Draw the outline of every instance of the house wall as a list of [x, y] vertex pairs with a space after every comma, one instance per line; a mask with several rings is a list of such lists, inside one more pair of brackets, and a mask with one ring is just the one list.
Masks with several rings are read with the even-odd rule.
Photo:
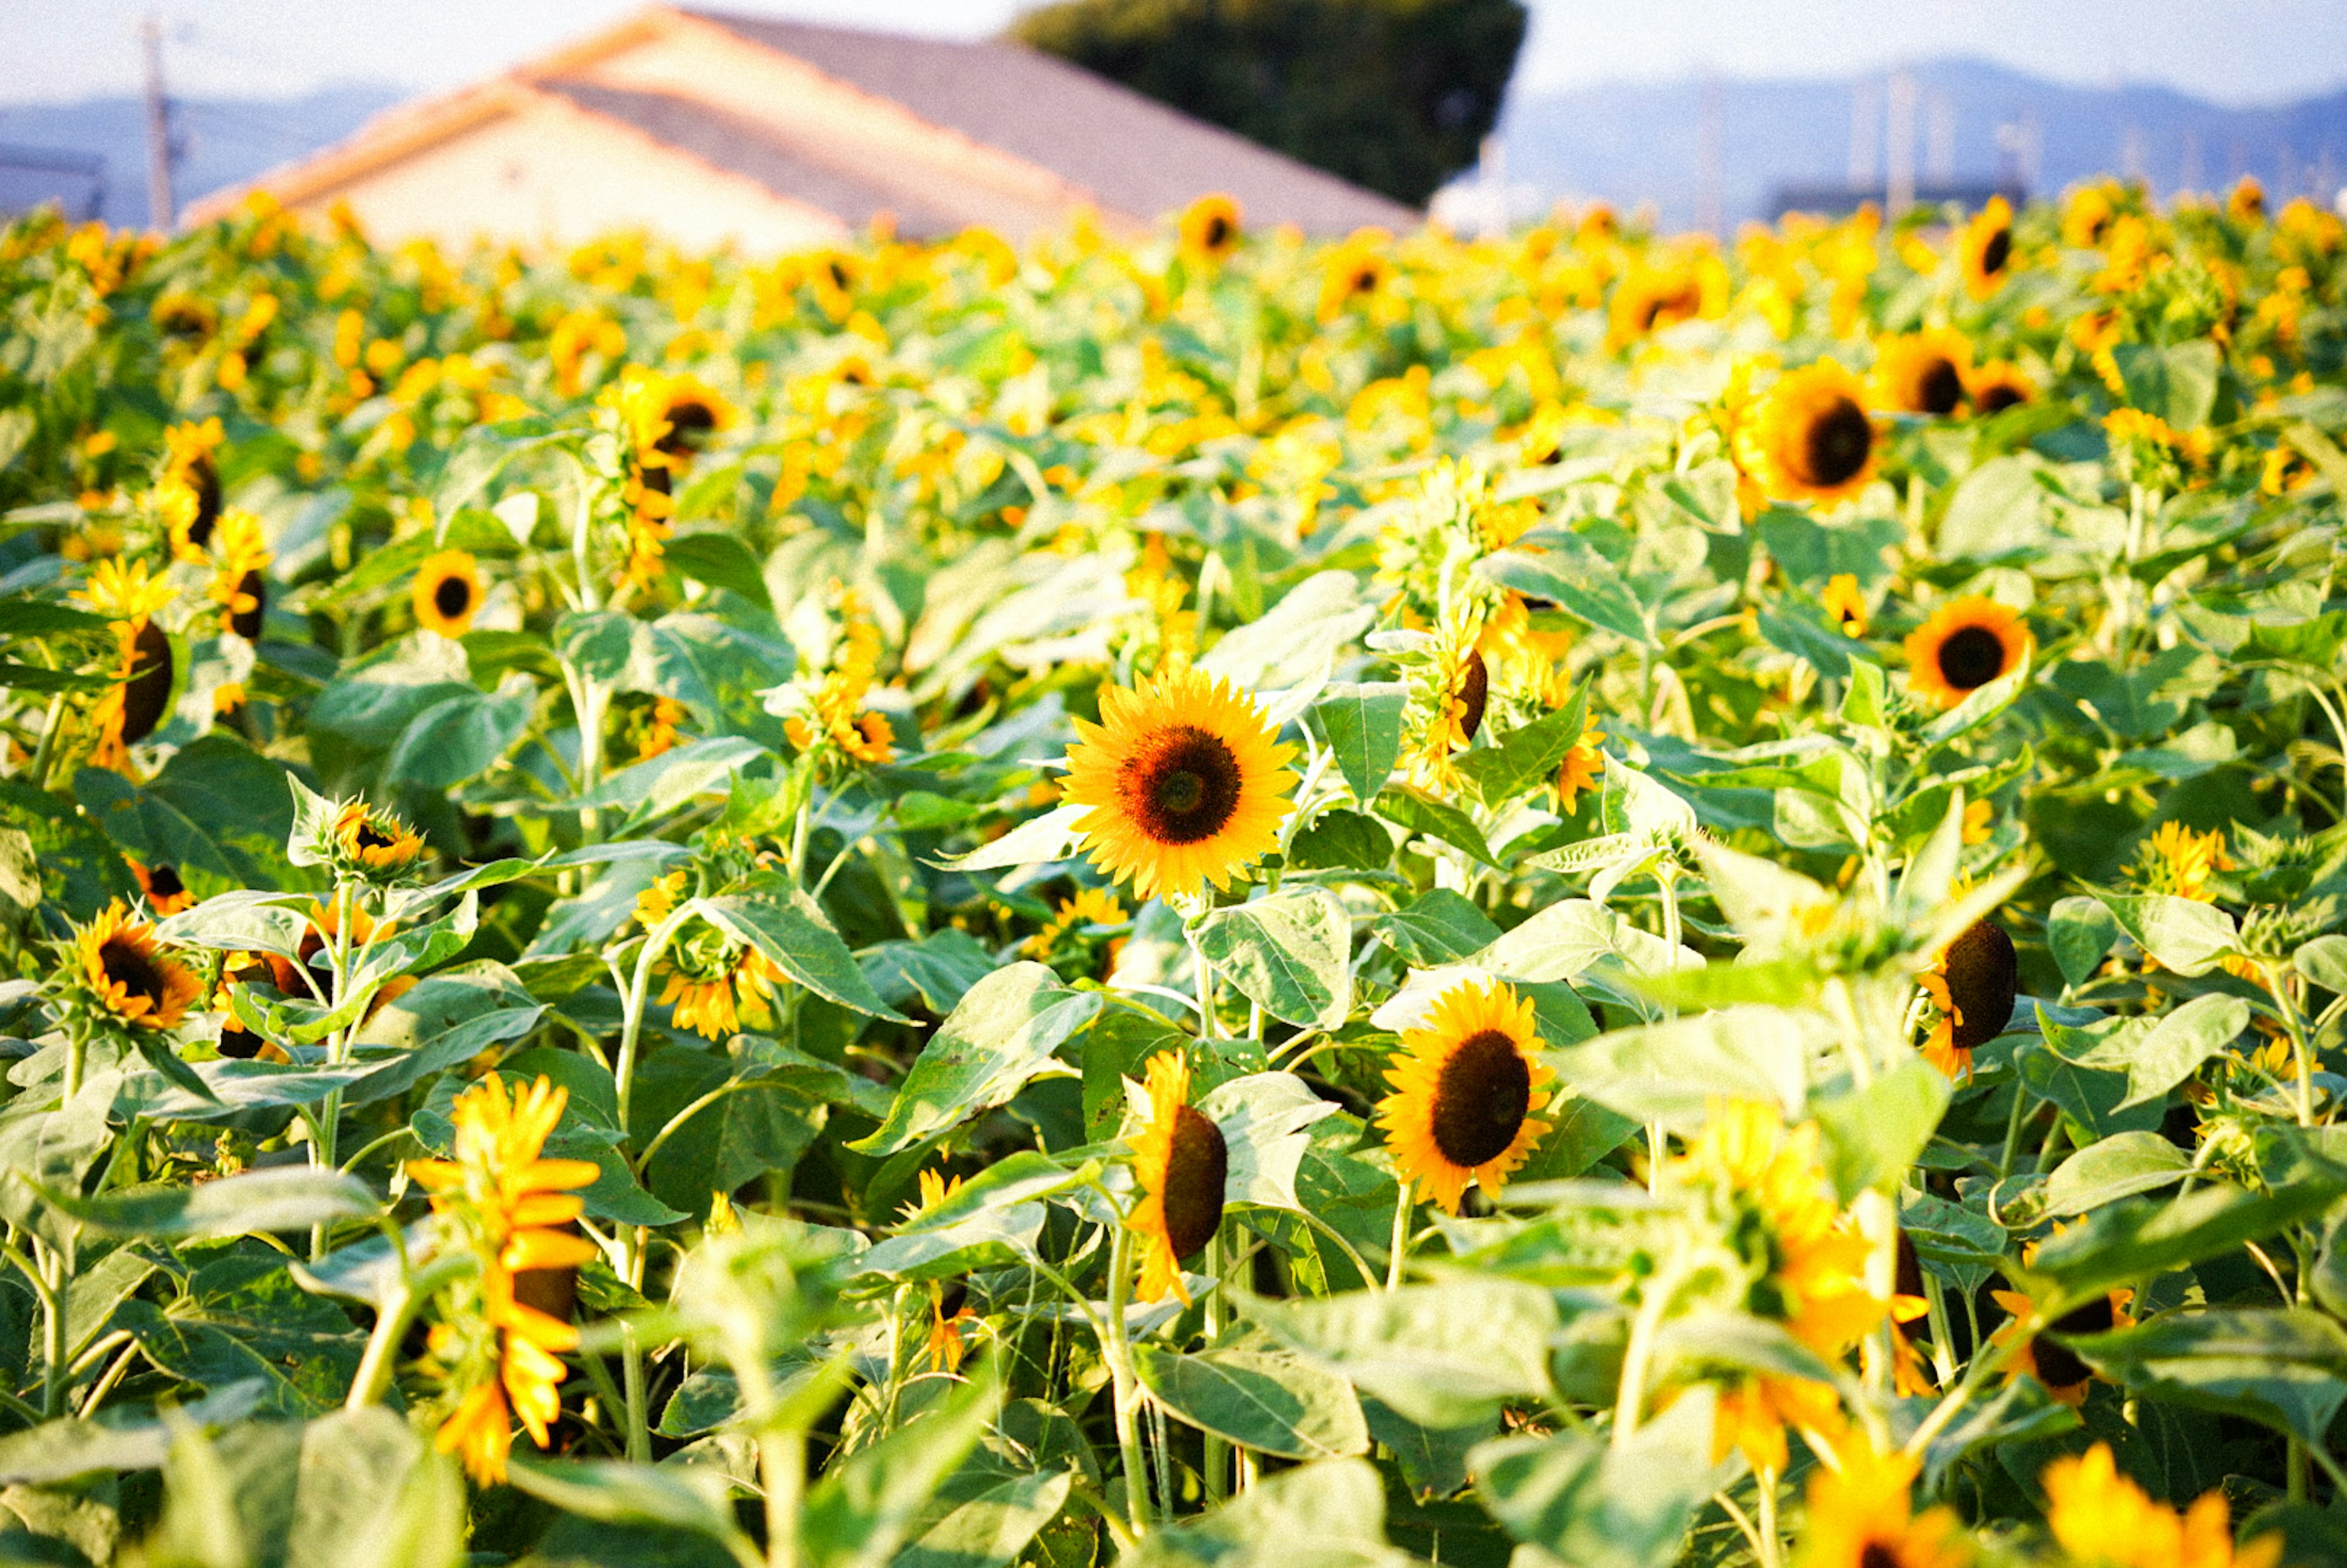
[[322, 216], [337, 200], [347, 200], [372, 236], [393, 242], [423, 235], [461, 248], [479, 235], [568, 246], [618, 230], [649, 229], [689, 249], [733, 242], [756, 254], [835, 245], [848, 237], [846, 226], [827, 213], [778, 198], [753, 181], [719, 170], [630, 129], [555, 101], [518, 93], [511, 111], [291, 203], [297, 211]]

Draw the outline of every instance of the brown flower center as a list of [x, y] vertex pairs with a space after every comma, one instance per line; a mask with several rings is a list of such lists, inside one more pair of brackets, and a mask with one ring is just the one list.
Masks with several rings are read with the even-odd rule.
[[133, 665], [137, 671], [124, 686], [122, 739], [126, 744], [138, 743], [154, 733], [167, 713], [173, 683], [173, 655], [169, 635], [150, 620], [138, 631], [133, 647]]
[[671, 429], [657, 445], [659, 449], [672, 457], [687, 456], [700, 449], [702, 436], [715, 428], [715, 412], [700, 400], [688, 398], [671, 406], [666, 412]]
[[1231, 225], [1222, 215], [1216, 214], [1210, 217], [1204, 226], [1202, 236], [1203, 246], [1209, 251], [1219, 251], [1229, 241], [1232, 233]]
[[1453, 1051], [1438, 1076], [1432, 1110], [1432, 1136], [1440, 1153], [1455, 1166], [1479, 1167], [1506, 1152], [1521, 1131], [1530, 1105], [1531, 1072], [1511, 1035], [1497, 1030], [1485, 1030], [1468, 1038]]
[[1945, 975], [1950, 1000], [1962, 1020], [1952, 1025], [1952, 1044], [1961, 1050], [1973, 1050], [2002, 1032], [2011, 1017], [2017, 994], [2017, 959], [2013, 941], [2000, 927], [1985, 920], [1976, 921], [1952, 942], [1945, 955]]
[[250, 570], [240, 579], [235, 591], [239, 602], [250, 600], [252, 607], [248, 610], [232, 610], [230, 616], [231, 629], [239, 635], [250, 641], [257, 638], [263, 625], [267, 596], [265, 580], [258, 570]]
[[1861, 1547], [1858, 1559], [1858, 1568], [1904, 1568], [1894, 1545], [1880, 1541], [1869, 1541]]
[[159, 897], [173, 897], [186, 891], [183, 882], [175, 866], [166, 863], [150, 868], [148, 878], [149, 890], [151, 896]]
[[1861, 471], [1870, 453], [1873, 437], [1872, 425], [1855, 400], [1839, 395], [1830, 405], [1815, 415], [1803, 431], [1797, 463], [1802, 481], [1812, 486], [1831, 487], [1845, 483]]
[[1479, 731], [1488, 706], [1490, 677], [1487, 664], [1479, 652], [1471, 652], [1465, 663], [1454, 697], [1460, 706], [1459, 720], [1460, 734], [1465, 741], [1471, 741]]
[[1985, 387], [1977, 397], [1978, 409], [1983, 414], [1993, 414], [2016, 405], [2025, 401], [2022, 392], [2008, 384], [1997, 383]]
[[1963, 390], [1962, 380], [1956, 366], [1945, 357], [1934, 357], [1918, 375], [1915, 385], [1915, 396], [1920, 411], [1936, 415], [1944, 415], [1953, 412], [1962, 400]]
[[1216, 1233], [1223, 1212], [1228, 1158], [1225, 1140], [1214, 1122], [1189, 1105], [1176, 1107], [1162, 1197], [1168, 1244], [1177, 1259], [1185, 1259], [1199, 1252]]
[[[2070, 1349], [2041, 1336], [2034, 1344], [2033, 1350], [2039, 1379], [2050, 1388], [2065, 1388], [2085, 1382], [2091, 1375], [2091, 1368]], [[2051, 1327], [2053, 1332], [2066, 1335], [2088, 1335], [2110, 1331], [2116, 1322], [2107, 1296], [2100, 1296], [2057, 1318]]]
[[222, 490], [216, 468], [210, 455], [198, 455], [190, 465], [184, 477], [197, 497], [197, 509], [188, 530], [189, 540], [199, 548], [207, 547], [221, 510]]
[[451, 574], [442, 578], [433, 590], [432, 600], [436, 610], [443, 617], [452, 620], [463, 617], [470, 610], [473, 600], [473, 589], [469, 580], [462, 575]]
[[120, 986], [129, 998], [144, 998], [158, 1011], [164, 1006], [167, 991], [166, 978], [160, 964], [128, 935], [117, 933], [100, 945], [98, 955], [100, 967], [109, 984]]
[[2002, 639], [1992, 630], [1977, 625], [1959, 628], [1943, 640], [1935, 657], [1941, 674], [1950, 686], [1968, 692], [1988, 683], [2004, 671], [2004, 646]]
[[1193, 724], [1171, 726], [1143, 746], [1124, 765], [1125, 794], [1132, 814], [1151, 841], [1166, 845], [1194, 844], [1211, 838], [1231, 820], [1240, 801], [1244, 780], [1237, 760], [1224, 740]]
[[2004, 270], [2010, 259], [2012, 238], [2009, 228], [2000, 228], [1989, 237], [1983, 248], [1980, 261], [1981, 271], [1984, 276], [1995, 276]]

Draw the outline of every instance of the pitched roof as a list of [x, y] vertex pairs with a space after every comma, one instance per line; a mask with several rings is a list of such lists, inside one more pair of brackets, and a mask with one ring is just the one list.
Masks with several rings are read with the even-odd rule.
[[914, 240], [948, 237], [964, 226], [949, 216], [926, 210], [899, 191], [882, 190], [842, 171], [807, 159], [765, 126], [723, 108], [671, 94], [623, 88], [568, 77], [539, 78], [534, 85], [586, 110], [620, 123], [723, 170], [745, 177], [775, 194], [835, 216], [859, 231], [884, 210], [894, 216], [894, 231]]
[[757, 45], [791, 56], [872, 97], [894, 101], [931, 122], [1040, 166], [1092, 193], [1104, 207], [1145, 219], [1217, 190], [1236, 198], [1255, 224], [1291, 223], [1314, 233], [1344, 232], [1364, 225], [1412, 228], [1421, 217], [1416, 210], [1223, 129], [1178, 112], [1117, 84], [1024, 46], [1004, 41], [958, 42], [751, 17], [694, 8], [689, 13]]

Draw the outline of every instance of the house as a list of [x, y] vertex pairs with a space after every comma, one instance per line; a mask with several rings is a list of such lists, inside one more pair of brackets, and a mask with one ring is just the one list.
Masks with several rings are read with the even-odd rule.
[[190, 222], [224, 216], [257, 188], [297, 211], [319, 215], [345, 201], [374, 237], [389, 242], [423, 235], [459, 246], [480, 235], [566, 245], [616, 230], [641, 229], [693, 249], [732, 242], [756, 253], [836, 245], [883, 219], [907, 238], [931, 238], [981, 225], [1015, 240], [1089, 210], [1109, 230], [1133, 232], [1210, 190], [1235, 197], [1252, 226], [1291, 224], [1310, 234], [1342, 234], [1360, 226], [1414, 227], [1418, 212], [1011, 41], [944, 41], [656, 5], [599, 35], [478, 85], [385, 112], [344, 142], [190, 206]]

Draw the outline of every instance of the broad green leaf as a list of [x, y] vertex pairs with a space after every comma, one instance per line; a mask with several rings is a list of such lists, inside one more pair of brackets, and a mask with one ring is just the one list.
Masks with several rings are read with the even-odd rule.
[[1378, 1470], [1365, 1460], [1348, 1457], [1317, 1460], [1266, 1476], [1217, 1508], [1153, 1531], [1119, 1560], [1119, 1568], [1184, 1568], [1201, 1563], [1228, 1568], [1409, 1568], [1417, 1560], [1386, 1542], [1386, 1497]]
[[2137, 896], [2103, 895], [2102, 899], [2126, 935], [2165, 968], [2189, 979], [2205, 973], [2238, 948], [2238, 934], [2232, 918], [2214, 905], [2172, 896], [2153, 894]]
[[2079, 1300], [2214, 1256], [2315, 1217], [2347, 1191], [2347, 1168], [2311, 1156], [2289, 1182], [2261, 1195], [2227, 1185], [2205, 1186], [2182, 1198], [2163, 1204], [2139, 1199], [2098, 1208], [2080, 1225], [2052, 1236], [2042, 1245], [2029, 1271], [2059, 1289], [2065, 1299]]
[[947, 871], [969, 872], [1053, 862], [1071, 856], [1082, 841], [1077, 825], [1093, 808], [1066, 803], [1041, 815], [1029, 820], [999, 838], [962, 856], [932, 856], [930, 864]]
[[2347, 995], [2347, 937], [2331, 935], [2317, 938], [2301, 946], [2292, 956], [2292, 966], [2310, 981], [2337, 995]]
[[1196, 927], [1197, 945], [1218, 971], [1272, 1016], [1288, 1023], [1336, 1027], [1350, 1009], [1350, 919], [1337, 895], [1327, 888], [1307, 888], [1213, 910]]
[[2156, 1132], [2143, 1131], [2116, 1133], [2074, 1153], [2051, 1173], [2046, 1184], [2047, 1214], [2059, 1217], [2076, 1215], [2121, 1199], [2168, 1186], [2181, 1181], [2193, 1164], [2188, 1154]]
[[1360, 1454], [1368, 1448], [1368, 1436], [1358, 1398], [1346, 1379], [1287, 1354], [1225, 1348], [1185, 1356], [1144, 1343], [1134, 1348], [1135, 1368], [1142, 1380], [1170, 1414], [1189, 1424], [1247, 1448], [1292, 1459], [1306, 1460]]
[[494, 694], [473, 691], [439, 702], [417, 713], [403, 732], [384, 768], [385, 783], [446, 791], [483, 773], [527, 733], [538, 702], [536, 683], [529, 676], [509, 673]]
[[871, 1156], [890, 1156], [962, 1122], [981, 1110], [1007, 1102], [1038, 1074], [1071, 1071], [1053, 1056], [1060, 1046], [1096, 1017], [1103, 1004], [1101, 995], [1069, 990], [1046, 966], [1027, 960], [996, 970], [973, 986], [928, 1041], [900, 1084], [890, 1114], [879, 1130], [846, 1146]]
[[1470, 898], [1449, 888], [1430, 889], [1401, 908], [1376, 917], [1370, 927], [1410, 965], [1428, 967], [1465, 959], [1500, 939], [1502, 932]]
[[712, 923], [738, 940], [751, 944], [796, 982], [826, 999], [860, 1013], [895, 1022], [909, 1021], [880, 999], [820, 907], [801, 889], [772, 881], [747, 893], [698, 900], [697, 908]]
[[2047, 943], [2065, 979], [2073, 987], [2081, 985], [2097, 970], [2121, 933], [2117, 921], [2101, 899], [2075, 895], [2056, 900], [2049, 913]]
[[1547, 600], [1576, 618], [1643, 647], [1655, 645], [1645, 606], [1616, 568], [1579, 535], [1563, 528], [1545, 528], [1525, 537], [1516, 548], [1488, 556], [1475, 564], [1478, 576], [1528, 597]]
[[1543, 1289], [1497, 1277], [1460, 1276], [1442, 1283], [1303, 1301], [1244, 1297], [1244, 1310], [1290, 1350], [1345, 1375], [1360, 1391], [1378, 1398], [1408, 1419], [1433, 1428], [1459, 1427], [1486, 1416], [1500, 1400], [1544, 1393], [1548, 1388], [1547, 1346], [1560, 1321], [1555, 1297]]
[[580, 806], [623, 807], [639, 819], [649, 821], [677, 808], [701, 794], [722, 792], [731, 778], [753, 761], [771, 754], [764, 745], [741, 736], [714, 736], [687, 743], [610, 774], [596, 790], [578, 800]]
[[1868, 1087], [1818, 1103], [1813, 1111], [1825, 1133], [1828, 1166], [1839, 1193], [1846, 1204], [1868, 1187], [1893, 1188], [1904, 1178], [1937, 1128], [1952, 1096], [1948, 1079], [1934, 1067], [1919, 1060], [1911, 1060], [1877, 1077]]
[[1564, 758], [1585, 733], [1588, 691], [1584, 685], [1567, 704], [1497, 737], [1492, 744], [1468, 751], [1458, 758], [1457, 765], [1487, 805], [1496, 807], [1551, 783]]
[[2101, 1037], [2055, 1023], [2040, 1006], [2042, 1041], [2016, 1041], [2014, 1059], [2022, 1085], [2032, 1096], [2052, 1102], [2096, 1138], [2157, 1126], [2161, 1113], [2158, 1106], [2141, 1104], [2121, 1108], [2127, 1092], [2127, 1080], [2122, 1072], [2081, 1065], [2069, 1052], [2084, 1056]]
[[856, 1270], [911, 1280], [940, 1278], [1031, 1257], [1045, 1215], [1041, 1199], [1071, 1187], [1080, 1176], [1031, 1149], [1007, 1154], [940, 1201], [914, 1214], [887, 1239], [875, 1244], [857, 1259]]
[[1314, 1123], [1341, 1109], [1337, 1103], [1320, 1098], [1293, 1072], [1273, 1071], [1247, 1075], [1225, 1081], [1197, 1101], [1197, 1110], [1214, 1122], [1225, 1140], [1225, 1202], [1290, 1209], [1301, 1207], [1294, 1186]]
[[874, 1444], [833, 1465], [807, 1494], [801, 1520], [801, 1560], [813, 1568], [883, 1568], [894, 1562], [921, 1507], [977, 1444], [1000, 1400], [1000, 1390], [989, 1377], [981, 1377], [957, 1389], [936, 1407]]
[[2321, 1443], [2347, 1393], [2347, 1330], [2319, 1312], [2303, 1307], [2281, 1309], [2240, 1308], [2166, 1313], [2135, 1328], [2068, 1340], [2082, 1358], [2130, 1390], [2151, 1398], [2255, 1420], [2309, 1443]]
[[387, 1409], [341, 1410], [307, 1425], [302, 1433], [293, 1517], [286, 1543], [285, 1568], [451, 1568], [465, 1561], [464, 1484], [453, 1461], [436, 1455], [404, 1419]]
[[1421, 835], [1460, 849], [1481, 864], [1494, 866], [1498, 865], [1481, 830], [1464, 812], [1409, 789], [1398, 786], [1385, 788], [1373, 804], [1377, 815], [1414, 834]]
[[1009, 1474], [976, 1494], [954, 1500], [949, 1511], [898, 1553], [891, 1568], [1007, 1568], [1063, 1509], [1075, 1477], [1064, 1469]]
[[1307, 712], [1310, 723], [1334, 754], [1337, 767], [1358, 803], [1365, 806], [1377, 799], [1390, 776], [1398, 756], [1408, 687], [1398, 682], [1365, 684], [1330, 683]]
[[1624, 1445], [1614, 1445], [1585, 1429], [1544, 1437], [1508, 1437], [1483, 1444], [1470, 1457], [1479, 1496], [1512, 1537], [1576, 1568], [1665, 1568], [1677, 1562], [1696, 1507], [1717, 1485], [1710, 1458], [1710, 1400], [1696, 1396], [1678, 1400]]
[[607, 1523], [651, 1523], [683, 1530], [730, 1544], [742, 1539], [730, 1506], [727, 1485], [721, 1472], [698, 1467], [636, 1465], [618, 1460], [558, 1460], [536, 1459], [518, 1453], [509, 1461], [509, 1482], [517, 1490], [572, 1514]]
[[351, 1176], [305, 1166], [258, 1170], [191, 1186], [115, 1189], [91, 1198], [52, 1193], [49, 1200], [91, 1228], [110, 1234], [159, 1238], [190, 1239], [306, 1229], [317, 1224], [374, 1216], [379, 1203], [364, 1184]]
[[1772, 1008], [1741, 1007], [1650, 1026], [1618, 1030], [1551, 1054], [1564, 1086], [1625, 1117], [1689, 1129], [1701, 1125], [1710, 1102], [1723, 1096], [1759, 1101], [1778, 1106], [1788, 1118], [1799, 1115], [1807, 1092], [1809, 1058], [1817, 1042], [1818, 1025], [1800, 1015]]

